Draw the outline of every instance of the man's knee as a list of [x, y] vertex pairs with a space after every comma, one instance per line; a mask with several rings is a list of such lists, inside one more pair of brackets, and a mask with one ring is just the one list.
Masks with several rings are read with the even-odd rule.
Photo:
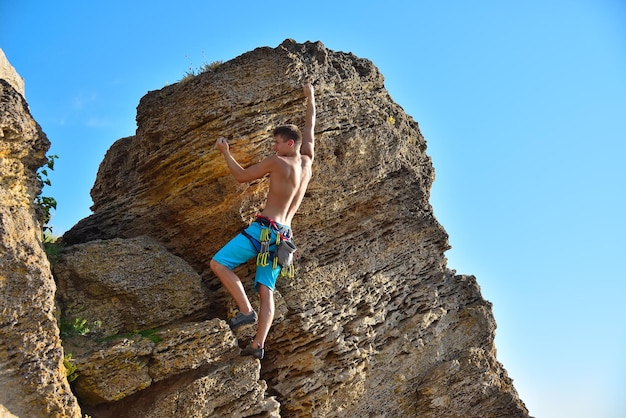
[[212, 271], [216, 274], [218, 274], [219, 270], [225, 268], [225, 267], [214, 259], [211, 259], [210, 263], [210, 267]]
[[261, 301], [266, 300], [273, 300], [273, 292], [270, 288], [263, 284], [259, 283], [257, 289], [257, 291], [261, 300]]

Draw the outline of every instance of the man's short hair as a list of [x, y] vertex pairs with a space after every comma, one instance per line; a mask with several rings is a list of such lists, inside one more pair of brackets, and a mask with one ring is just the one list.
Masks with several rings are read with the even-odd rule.
[[302, 136], [301, 132], [297, 126], [293, 124], [288, 124], [286, 125], [282, 125], [275, 128], [273, 132], [273, 136], [281, 136], [287, 140], [292, 139], [296, 145], [300, 144], [302, 140]]

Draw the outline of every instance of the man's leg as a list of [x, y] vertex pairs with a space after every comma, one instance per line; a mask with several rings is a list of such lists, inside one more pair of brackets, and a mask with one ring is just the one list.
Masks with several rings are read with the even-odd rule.
[[260, 298], [260, 307], [257, 332], [255, 337], [252, 342], [253, 347], [259, 347], [263, 348], [273, 320], [275, 308], [273, 295], [273, 291], [266, 286], [259, 283], [258, 286], [258, 291]]
[[249, 301], [242, 283], [238, 276], [232, 271], [218, 262], [212, 259], [210, 263], [210, 266], [212, 270], [220, 280], [223, 285], [235, 301], [240, 311], [245, 314], [251, 313], [253, 309]]

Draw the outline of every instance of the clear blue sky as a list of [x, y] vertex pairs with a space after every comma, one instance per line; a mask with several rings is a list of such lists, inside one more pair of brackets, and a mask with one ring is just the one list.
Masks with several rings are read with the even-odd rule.
[[51, 153], [60, 155], [47, 194], [56, 197], [59, 205], [52, 222], [56, 234], [61, 234], [90, 213], [90, 191], [102, 156], [115, 140], [135, 133], [136, 106], [144, 94], [180, 80], [189, 68], [217, 60], [225, 61], [260, 46], [276, 47], [285, 39], [321, 41], [329, 48], [372, 60], [384, 75], [390, 95], [419, 123], [437, 172], [431, 200], [435, 214], [450, 235], [449, 267], [460, 273], [476, 275], [485, 298], [491, 301], [498, 326], [496, 341], [498, 355], [531, 413], [537, 417], [626, 417], [626, 317], [622, 301], [626, 289], [624, 268], [626, 196], [626, 133], [626, 3], [622, 0], [433, 1], [347, 2], [322, 0], [314, 2], [109, 1], [105, 2], [0, 0], [0, 47], [26, 82], [26, 97], [33, 114], [53, 143]]

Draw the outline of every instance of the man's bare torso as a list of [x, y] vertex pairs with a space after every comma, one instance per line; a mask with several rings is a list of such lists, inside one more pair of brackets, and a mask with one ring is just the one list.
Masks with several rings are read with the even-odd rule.
[[298, 154], [293, 156], [275, 156], [269, 158], [278, 158], [276, 169], [270, 172], [270, 185], [265, 208], [261, 214], [272, 219], [277, 222], [287, 226], [291, 226], [291, 222], [303, 199], [312, 174], [312, 158]]

